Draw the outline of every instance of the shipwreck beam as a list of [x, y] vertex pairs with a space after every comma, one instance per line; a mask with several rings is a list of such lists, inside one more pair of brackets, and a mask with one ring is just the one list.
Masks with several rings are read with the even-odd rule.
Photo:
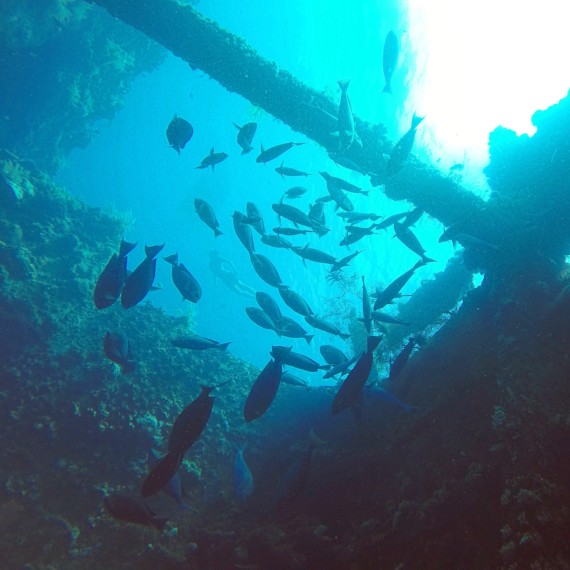
[[[231, 92], [237, 93], [330, 151], [335, 151], [338, 143], [331, 134], [337, 126], [330, 115], [336, 115], [338, 104], [295, 78], [290, 72], [279, 68], [276, 63], [263, 58], [241, 38], [232, 34], [201, 15], [189, 5], [180, 5], [174, 0], [89, 0], [161, 44], [175, 55], [187, 61], [191, 67], [202, 70]], [[460, 219], [477, 217], [483, 209], [484, 202], [452, 181], [442, 177], [433, 169], [417, 161], [411, 161], [400, 174], [393, 177], [386, 186], [387, 196], [398, 200], [407, 199], [448, 226]], [[385, 179], [385, 166], [384, 155], [389, 153], [394, 144], [387, 139], [384, 125], [371, 125], [356, 118], [356, 126], [363, 143], [362, 148], [354, 144], [348, 156], [367, 172], [376, 173], [381, 181]]]

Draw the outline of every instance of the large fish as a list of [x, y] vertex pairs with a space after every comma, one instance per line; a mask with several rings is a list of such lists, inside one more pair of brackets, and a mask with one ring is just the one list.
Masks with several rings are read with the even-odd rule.
[[237, 141], [238, 145], [242, 148], [242, 155], [250, 152], [254, 148], [251, 146], [257, 127], [257, 123], [251, 122], [240, 127], [238, 124], [233, 123], [238, 130]]
[[348, 197], [329, 174], [325, 172], [320, 172], [321, 176], [326, 180], [327, 185], [327, 189], [329, 193], [335, 202], [337, 206], [345, 211], [349, 212], [354, 210], [354, 206]]
[[[163, 488], [166, 494], [170, 496], [178, 505], [180, 507], [187, 508], [187, 506], [183, 500], [183, 495], [181, 481], [179, 474], [175, 473], [168, 483]], [[160, 455], [154, 449], [150, 449], [148, 455], [148, 465], [151, 469], [160, 459]]]
[[282, 373], [281, 382], [287, 384], [294, 386], [303, 387], [309, 390], [312, 388], [307, 381], [287, 371]]
[[249, 393], [244, 406], [243, 415], [246, 422], [250, 422], [260, 417], [265, 413], [272, 403], [277, 393], [280, 384], [282, 372], [282, 361], [278, 359], [271, 359], [257, 377], [252, 386]]
[[156, 528], [162, 531], [168, 521], [166, 518], [157, 516], [140, 498], [126, 493], [115, 493], [105, 497], [103, 501], [106, 510], [114, 519]]
[[211, 166], [213, 172], [216, 164], [218, 164], [228, 158], [228, 154], [221, 152], [216, 153], [212, 147], [209, 154], [203, 159], [202, 158], [201, 164], [195, 167], [197, 169], [204, 169]]
[[240, 501], [245, 502], [253, 494], [254, 486], [253, 476], [251, 471], [243, 456], [245, 445], [237, 448], [236, 457], [234, 462], [232, 474], [234, 490], [235, 495]]
[[127, 275], [127, 254], [134, 249], [137, 243], [130, 243], [122, 240], [120, 246], [119, 254], [113, 254], [103, 271], [99, 277], [94, 290], [94, 300], [95, 306], [99, 309], [108, 307], [114, 303], [119, 297], [124, 286]]
[[255, 250], [251, 228], [248, 217], [236, 210], [232, 215], [234, 228], [236, 234], [238, 238], [250, 254]]
[[169, 124], [166, 131], [166, 136], [169, 144], [179, 155], [181, 148], [182, 150], [193, 135], [193, 127], [189, 122], [175, 115], [171, 122]]
[[385, 81], [383, 92], [388, 93], [392, 93], [391, 84], [391, 80], [398, 61], [399, 49], [397, 37], [391, 30], [387, 35], [385, 39], [383, 53], [383, 70]]
[[277, 248], [286, 249], [291, 249], [293, 246], [293, 244], [281, 236], [276, 234], [266, 234], [261, 237], [261, 242], [269, 246]]
[[283, 178], [287, 176], [292, 177], [305, 177], [310, 176], [310, 174], [300, 170], [293, 168], [284, 166], [283, 161], [280, 166], [275, 168], [275, 171]]
[[133, 371], [135, 367], [134, 363], [131, 359], [131, 353], [129, 340], [123, 331], [117, 331], [115, 332], [106, 332], [103, 341], [104, 353], [110, 360], [119, 365], [123, 374], [127, 374]]
[[377, 223], [372, 226], [378, 229], [385, 229], [397, 222], [401, 219], [406, 217], [410, 212], [402, 212], [390, 216], [382, 221]]
[[367, 341], [367, 349], [358, 360], [340, 387], [332, 402], [331, 410], [333, 415], [336, 415], [342, 411], [353, 406], [357, 405], [362, 395], [362, 390], [370, 374], [372, 368], [374, 351], [377, 347], [381, 340], [382, 336], [368, 336]]
[[304, 338], [309, 345], [314, 336], [315, 335], [311, 335], [305, 330], [295, 321], [289, 317], [283, 316], [279, 324], [279, 333], [283, 336], [290, 338]]
[[219, 229], [219, 223], [217, 219], [216, 215], [212, 207], [209, 203], [204, 200], [199, 198], [195, 198], [194, 203], [196, 212], [198, 216], [208, 227], [214, 231], [214, 236], [217, 237], [223, 233]]
[[423, 260], [420, 260], [409, 270], [397, 278], [384, 289], [384, 291], [379, 291], [377, 288], [376, 295], [376, 299], [374, 305], [374, 310], [380, 309], [389, 304], [396, 298], [400, 296], [400, 291], [418, 268], [424, 265]]
[[416, 131], [417, 128], [424, 118], [425, 117], [419, 117], [414, 113], [412, 120], [410, 129], [407, 132], [396, 144], [391, 153], [387, 165], [387, 171], [388, 175], [393, 175], [402, 168], [404, 162], [410, 154], [414, 143]]
[[410, 228], [399, 222], [395, 222], [393, 226], [394, 228], [396, 237], [409, 249], [421, 257], [422, 263], [425, 264], [431, 262], [435, 262], [435, 260], [430, 258], [425, 255], [425, 250], [415, 235]]
[[288, 142], [271, 147], [265, 150], [262, 144], [261, 151], [256, 160], [257, 163], [266, 163], [276, 158], [282, 154], [295, 146], [301, 145], [305, 143]]
[[347, 92], [349, 84], [349, 81], [338, 81], [338, 84], [341, 90], [341, 98], [339, 106], [338, 115], [339, 143], [339, 150], [344, 151], [351, 147], [355, 140], [358, 140], [356, 133], [353, 114], [350, 101]]
[[171, 344], [176, 347], [179, 348], [195, 350], [206, 350], [211, 349], [226, 350], [232, 341], [223, 343], [204, 337], [197, 335], [190, 335], [183, 337], [179, 337], [171, 340]]
[[270, 315], [265, 312], [264, 310], [257, 307], [246, 307], [245, 310], [248, 316], [254, 323], [263, 328], [274, 331], [279, 333], [279, 324], [274, 322]]
[[294, 311], [306, 317], [314, 314], [313, 310], [310, 307], [306, 301], [296, 292], [291, 289], [288, 286], [282, 285], [278, 288], [281, 296], [284, 302]]
[[200, 285], [184, 264], [178, 264], [178, 253], [174, 254], [163, 259], [172, 265], [172, 278], [174, 284], [181, 294], [183, 298], [196, 304], [202, 295], [202, 291]]
[[407, 343], [391, 364], [389, 374], [388, 380], [394, 380], [403, 370], [417, 342], [424, 340], [419, 338], [414, 337], [410, 337]]
[[256, 299], [258, 303], [261, 308], [270, 318], [277, 327], [283, 316], [277, 303], [270, 295], [264, 292], [256, 292]]
[[310, 372], [315, 372], [323, 369], [327, 369], [329, 365], [321, 365], [316, 361], [304, 355], [291, 350], [292, 347], [278, 346], [273, 346], [272, 348], [271, 355], [276, 359], [280, 359], [284, 365], [290, 366]]
[[349, 367], [353, 364], [360, 358], [361, 354], [356, 354], [351, 358], [345, 361], [338, 364], [334, 365], [327, 371], [323, 377], [323, 379], [331, 378], [339, 374], [343, 375], [347, 372]]
[[321, 345], [320, 350], [321, 354], [325, 360], [329, 365], [334, 366], [345, 362], [349, 360], [347, 356], [339, 349], [331, 345]]
[[336, 258], [329, 254], [320, 250], [313, 248], [309, 247], [308, 244], [303, 247], [297, 246], [293, 246], [291, 249], [301, 257], [303, 258], [303, 263], [307, 260], [325, 264], [335, 265], [337, 262]]
[[248, 202], [246, 205], [247, 222], [263, 237], [266, 233], [263, 219], [259, 210], [256, 205], [252, 202]]
[[153, 466], [142, 485], [141, 493], [143, 497], [151, 496], [163, 488], [177, 472], [179, 468], [185, 453], [197, 440], [205, 428], [211, 413], [215, 398], [209, 395], [217, 386], [211, 387], [201, 385], [201, 394], [186, 407], [179, 415], [175, 421], [170, 433], [167, 447], [168, 453]]
[[276, 204], [272, 204], [272, 209], [277, 213], [279, 217], [283, 217], [293, 222], [293, 223], [314, 229], [315, 223], [309, 216], [294, 206], [282, 203], [278, 203]]
[[371, 316], [374, 321], [383, 322], [383, 323], [403, 325], [409, 326], [412, 322], [403, 321], [386, 313], [379, 311], [372, 311]]
[[278, 287], [282, 285], [282, 281], [277, 270], [271, 261], [266, 257], [260, 254], [254, 252], [250, 252], [250, 260], [255, 271], [263, 281], [274, 287]]
[[129, 308], [134, 306], [144, 299], [152, 287], [156, 270], [156, 256], [163, 248], [165, 244], [153, 246], [145, 246], [145, 251], [146, 257], [127, 278], [121, 296], [121, 302], [124, 308]]
[[348, 340], [350, 338], [350, 334], [344, 333], [337, 327], [333, 324], [323, 319], [319, 318], [314, 315], [308, 315], [304, 317], [306, 321], [310, 326], [340, 337], [344, 340]]

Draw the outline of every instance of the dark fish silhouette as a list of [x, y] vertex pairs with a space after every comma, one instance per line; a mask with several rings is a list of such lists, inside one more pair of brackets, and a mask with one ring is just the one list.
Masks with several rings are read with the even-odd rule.
[[250, 260], [255, 271], [259, 276], [263, 280], [268, 284], [274, 287], [279, 287], [282, 283], [281, 277], [272, 262], [266, 257], [260, 254], [254, 252], [250, 252]]
[[347, 373], [349, 367], [353, 364], [360, 358], [361, 354], [356, 354], [351, 358], [345, 361], [338, 364], [332, 366], [323, 377], [323, 379], [331, 378], [339, 374], [344, 375], [342, 374]]
[[314, 314], [313, 310], [310, 307], [306, 301], [296, 292], [291, 289], [285, 285], [280, 285], [278, 289], [281, 296], [284, 302], [294, 311], [306, 317]]
[[403, 321], [402, 320], [387, 314], [380, 311], [372, 311], [371, 316], [374, 321], [377, 321], [392, 324], [405, 325], [407, 326], [411, 324], [411, 322]]
[[183, 298], [196, 304], [202, 295], [202, 291], [200, 285], [184, 264], [178, 264], [178, 254], [176, 253], [163, 259], [172, 265], [172, 279], [174, 284], [181, 294]]
[[103, 501], [106, 511], [114, 518], [119, 520], [156, 528], [162, 531], [167, 522], [167, 518], [159, 517], [138, 497], [124, 493], [116, 493], [106, 496]]
[[303, 258], [303, 263], [307, 260], [325, 264], [335, 265], [338, 261], [333, 256], [315, 248], [310, 248], [307, 243], [304, 247], [294, 246], [291, 249], [301, 257]]
[[282, 373], [281, 382], [289, 385], [307, 388], [309, 391], [311, 388], [307, 381], [287, 371]]
[[344, 333], [337, 327], [333, 324], [323, 319], [319, 318], [314, 315], [305, 316], [305, 321], [311, 326], [329, 333], [340, 337], [344, 340], [348, 340], [350, 338], [350, 334]]
[[388, 93], [392, 93], [391, 86], [391, 80], [398, 61], [399, 50], [398, 41], [395, 34], [390, 30], [385, 39], [383, 54], [383, 70], [385, 81], [385, 85], [383, 92]]
[[264, 236], [266, 232], [263, 219], [259, 210], [256, 205], [252, 202], [247, 202], [246, 206], [247, 222], [262, 236]]
[[94, 301], [95, 305], [98, 309], [105, 308], [113, 304], [119, 297], [124, 286], [127, 275], [127, 254], [134, 249], [137, 243], [130, 243], [122, 240], [118, 254], [113, 254], [103, 271], [99, 277], [94, 290]]
[[284, 166], [283, 161], [280, 166], [275, 168], [275, 170], [283, 179], [285, 176], [294, 177], [298, 177], [302, 176], [306, 177], [311, 174], [299, 170], [294, 168]]
[[309, 345], [314, 336], [315, 335], [311, 335], [300, 325], [295, 321], [289, 317], [283, 316], [279, 324], [279, 333], [283, 336], [290, 338], [304, 338]]
[[293, 246], [293, 244], [284, 238], [279, 235], [275, 234], [264, 234], [261, 238], [261, 242], [269, 246], [277, 248], [286, 249], [291, 249]]
[[425, 250], [415, 235], [410, 228], [399, 222], [395, 222], [393, 226], [395, 231], [396, 237], [407, 247], [412, 251], [421, 257], [423, 264], [430, 262], [435, 262], [435, 260], [430, 258], [425, 255]]
[[305, 235], [314, 231], [312, 230], [306, 230], [297, 228], [279, 227], [273, 227], [273, 231], [277, 234], [292, 236], [297, 235]]
[[206, 350], [211, 349], [226, 350], [231, 342], [222, 343], [208, 338], [195, 335], [188, 335], [190, 336], [181, 337], [171, 340], [171, 344], [176, 347], [180, 348], [196, 350]]
[[415, 209], [407, 213], [401, 225], [408, 227], [413, 226], [421, 217], [424, 211], [420, 208], [415, 208]]
[[246, 422], [252, 421], [260, 417], [265, 413], [272, 403], [277, 393], [280, 384], [282, 372], [282, 361], [278, 359], [271, 359], [260, 373], [251, 388], [244, 406], [243, 415]]
[[354, 210], [354, 206], [348, 197], [344, 193], [333, 177], [331, 177], [328, 173], [324, 172], [320, 172], [321, 176], [326, 180], [327, 185], [327, 189], [338, 207], [344, 210], [349, 212]]
[[373, 354], [379, 343], [382, 337], [380, 336], [369, 336], [367, 339], [367, 349], [358, 360], [340, 387], [333, 400], [331, 410], [333, 415], [336, 415], [342, 411], [358, 404], [362, 394], [362, 390], [371, 372], [373, 361]]
[[187, 121], [175, 115], [171, 122], [169, 124], [166, 131], [166, 136], [169, 144], [179, 155], [181, 151], [192, 137], [194, 132], [191, 124]]
[[247, 123], [241, 127], [233, 122], [233, 124], [238, 130], [237, 141], [238, 145], [242, 148], [242, 155], [250, 152], [253, 148], [251, 144], [255, 135], [257, 127], [257, 123], [251, 122]]
[[347, 356], [339, 349], [331, 345], [321, 345], [320, 352], [323, 357], [328, 364], [332, 366], [336, 366], [349, 360]]
[[209, 203], [204, 200], [199, 198], [195, 198], [194, 203], [196, 212], [198, 216], [208, 227], [214, 231], [214, 236], [217, 237], [223, 233], [219, 229], [219, 223], [212, 207]]
[[251, 228], [248, 217], [236, 210], [232, 215], [234, 228], [236, 234], [238, 238], [251, 255], [255, 250]]
[[263, 328], [277, 332], [279, 332], [278, 323], [274, 322], [271, 316], [262, 309], [255, 307], [246, 307], [245, 310], [248, 316], [254, 323]]
[[415, 138], [416, 130], [420, 123], [423, 121], [424, 117], [419, 117], [414, 113], [412, 120], [410, 129], [407, 132], [398, 142], [395, 146], [390, 155], [387, 166], [387, 171], [388, 175], [393, 175], [402, 168], [404, 162], [408, 157], [412, 149]]
[[266, 163], [276, 158], [282, 154], [295, 146], [299, 146], [305, 143], [300, 143], [288, 142], [271, 147], [265, 150], [262, 144], [261, 151], [256, 160], [257, 163]]
[[338, 212], [337, 215], [342, 218], [343, 218], [349, 223], [354, 224], [358, 223], [362, 221], [369, 220], [375, 221], [381, 217], [376, 214], [368, 212], [353, 212]]
[[420, 260], [409, 270], [397, 278], [391, 283], [381, 292], [377, 289], [376, 298], [374, 305], [374, 310], [380, 309], [389, 304], [396, 298], [400, 296], [400, 291], [411, 277], [415, 271], [415, 270], [424, 265], [424, 261]]
[[233, 467], [232, 476], [235, 496], [241, 501], [244, 502], [253, 494], [254, 486], [253, 475], [243, 456], [245, 445], [237, 448], [236, 456]]
[[[182, 498], [183, 497], [181, 481], [178, 473], [175, 473], [163, 489], [167, 495], [168, 495], [181, 507], [187, 508], [188, 506], [184, 502]], [[150, 449], [148, 455], [148, 465], [151, 469], [160, 459], [159, 454], [154, 449]]]
[[307, 188], [300, 186], [294, 186], [285, 191], [283, 198], [293, 199], [297, 198], [301, 196], [307, 192]]
[[104, 353], [109, 359], [119, 365], [123, 374], [127, 374], [133, 371], [135, 367], [134, 363], [131, 359], [131, 353], [129, 340], [123, 331], [117, 331], [115, 332], [106, 332], [103, 341]]
[[152, 287], [156, 270], [156, 256], [163, 248], [165, 244], [153, 246], [145, 246], [145, 251], [146, 257], [127, 278], [121, 296], [121, 302], [124, 308], [129, 308], [134, 306], [144, 299]]
[[173, 476], [177, 473], [185, 453], [197, 440], [206, 426], [212, 410], [215, 398], [209, 395], [217, 386], [211, 387], [201, 385], [201, 394], [182, 411], [175, 421], [171, 430], [167, 446], [168, 453], [153, 466], [142, 485], [141, 493], [143, 497], [151, 496], [166, 486]]
[[218, 164], [225, 160], [229, 156], [225, 153], [221, 152], [215, 153], [213, 147], [212, 147], [209, 154], [200, 162], [202, 163], [194, 168], [199, 169], [204, 169], [211, 166], [213, 172], [216, 164]]
[[283, 316], [277, 303], [270, 295], [264, 292], [256, 292], [256, 299], [258, 303], [261, 308], [271, 319], [277, 327]]
[[397, 222], [401, 219], [406, 217], [410, 212], [402, 212], [390, 216], [382, 221], [372, 225], [377, 229], [385, 229]]
[[292, 347], [278, 346], [272, 346], [271, 356], [280, 360], [283, 364], [310, 372], [315, 372], [322, 369], [327, 369], [329, 365], [321, 365], [316, 361], [304, 355], [291, 350]]
[[390, 369], [388, 380], [392, 380], [400, 374], [404, 368], [418, 340], [420, 340], [415, 337], [410, 337], [407, 343], [398, 355], [391, 364]]
[[361, 143], [356, 132], [350, 100], [347, 92], [349, 85], [349, 81], [338, 81], [338, 84], [341, 90], [341, 99], [339, 104], [338, 117], [339, 143], [339, 150], [344, 151], [351, 147], [355, 139], [360, 145]]

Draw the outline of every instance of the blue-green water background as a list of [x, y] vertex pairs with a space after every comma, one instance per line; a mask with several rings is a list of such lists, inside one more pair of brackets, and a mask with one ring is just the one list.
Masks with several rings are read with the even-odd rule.
[[[278, 224], [271, 207], [287, 188], [300, 183], [310, 188], [306, 195], [292, 204], [305, 210], [317, 197], [326, 195], [326, 185], [318, 173], [322, 169], [369, 189], [369, 179], [334, 165], [323, 149], [237, 95], [229, 93], [199, 70], [194, 71], [183, 61], [169, 54], [161, 68], [135, 81], [120, 113], [97, 126], [98, 134], [88, 148], [73, 152], [59, 174], [60, 182], [89, 205], [118, 209], [134, 220], [125, 239], [140, 243], [128, 261], [131, 269], [143, 258], [143, 244], [167, 243], [163, 254], [179, 253], [179, 257], [199, 281], [205, 294], [195, 308], [196, 333], [224, 342], [232, 341], [231, 352], [261, 367], [267, 360], [271, 344], [292, 344], [296, 349], [317, 358], [319, 345], [330, 342], [350, 353], [351, 348], [339, 339], [307, 326], [301, 317], [284, 306], [276, 290], [265, 284], [254, 272], [245, 249], [236, 238], [230, 216], [234, 210], [245, 211], [246, 201], [253, 201], [262, 212], [268, 230]], [[354, 113], [366, 121], [384, 123], [394, 143], [407, 129], [412, 116], [406, 104], [414, 87], [413, 53], [405, 40], [406, 16], [398, 2], [317, 2], [261, 3], [257, 1], [215, 2], [201, 1], [197, 9], [233, 33], [243, 36], [263, 57], [270, 59], [308, 84], [339, 101], [338, 79], [350, 79], [349, 93]], [[418, 257], [396, 241], [391, 230], [364, 239], [351, 249], [365, 249], [346, 272], [354, 275], [354, 285], [347, 290], [326, 282], [327, 267], [309, 262], [306, 267], [295, 253], [264, 246], [255, 235], [257, 251], [272, 259], [285, 282], [305, 297], [315, 312], [346, 330], [349, 309], [361, 310], [360, 275], [364, 275], [369, 289], [387, 284], [414, 264]], [[256, 302], [236, 296], [215, 279], [208, 266], [209, 252], [215, 249], [234, 262], [244, 283], [274, 295], [286, 313], [317, 335], [310, 348], [303, 340], [279, 339], [273, 332], [258, 328], [247, 318], [244, 308]], [[410, 294], [422, 280], [443, 269], [453, 250], [450, 244], [437, 244], [443, 226], [424, 215], [414, 229], [428, 252], [438, 263], [419, 270], [403, 291]], [[282, 159], [261, 166], [254, 161], [261, 143], [266, 147], [288, 141], [306, 142], [284, 155], [285, 164], [314, 174], [308, 178], [283, 180], [273, 171]], [[190, 310], [171, 283], [169, 264], [159, 261], [156, 280], [163, 289], [152, 294], [152, 301], [177, 316]], [[291, 238], [296, 245], [308, 243], [340, 258], [351, 251], [338, 245], [344, 229], [329, 203], [325, 211], [330, 233], [321, 239]], [[403, 47], [393, 82], [393, 95], [383, 94], [382, 52], [385, 35], [394, 29]], [[390, 202], [377, 187], [368, 198], [351, 194], [357, 211], [375, 211], [383, 216], [413, 208], [411, 204]], [[193, 123], [194, 136], [179, 156], [168, 146], [164, 131], [175, 113]], [[215, 209], [224, 235], [215, 239], [211, 231], [196, 217], [193, 202], [197, 196], [208, 201]], [[236, 142], [236, 130], [232, 122], [242, 124], [257, 120], [258, 126], [253, 152], [242, 157]], [[230, 155], [215, 171], [194, 169], [212, 148]]]

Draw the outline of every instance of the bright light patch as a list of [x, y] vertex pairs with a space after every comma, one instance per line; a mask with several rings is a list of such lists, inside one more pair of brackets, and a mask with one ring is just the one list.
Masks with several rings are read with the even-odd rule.
[[418, 147], [427, 147], [432, 160], [446, 170], [455, 163], [465, 163], [466, 170], [479, 171], [488, 161], [487, 147], [488, 133], [500, 124], [521, 134], [535, 132], [530, 118], [537, 109], [544, 109], [567, 95], [570, 83], [566, 70], [570, 43], [570, 35], [567, 31], [570, 4], [559, 0], [544, 0], [540, 3], [507, 0], [407, 0], [408, 29], [403, 41], [403, 61], [408, 71], [409, 91], [404, 122], [415, 111], [428, 117], [417, 137]]

